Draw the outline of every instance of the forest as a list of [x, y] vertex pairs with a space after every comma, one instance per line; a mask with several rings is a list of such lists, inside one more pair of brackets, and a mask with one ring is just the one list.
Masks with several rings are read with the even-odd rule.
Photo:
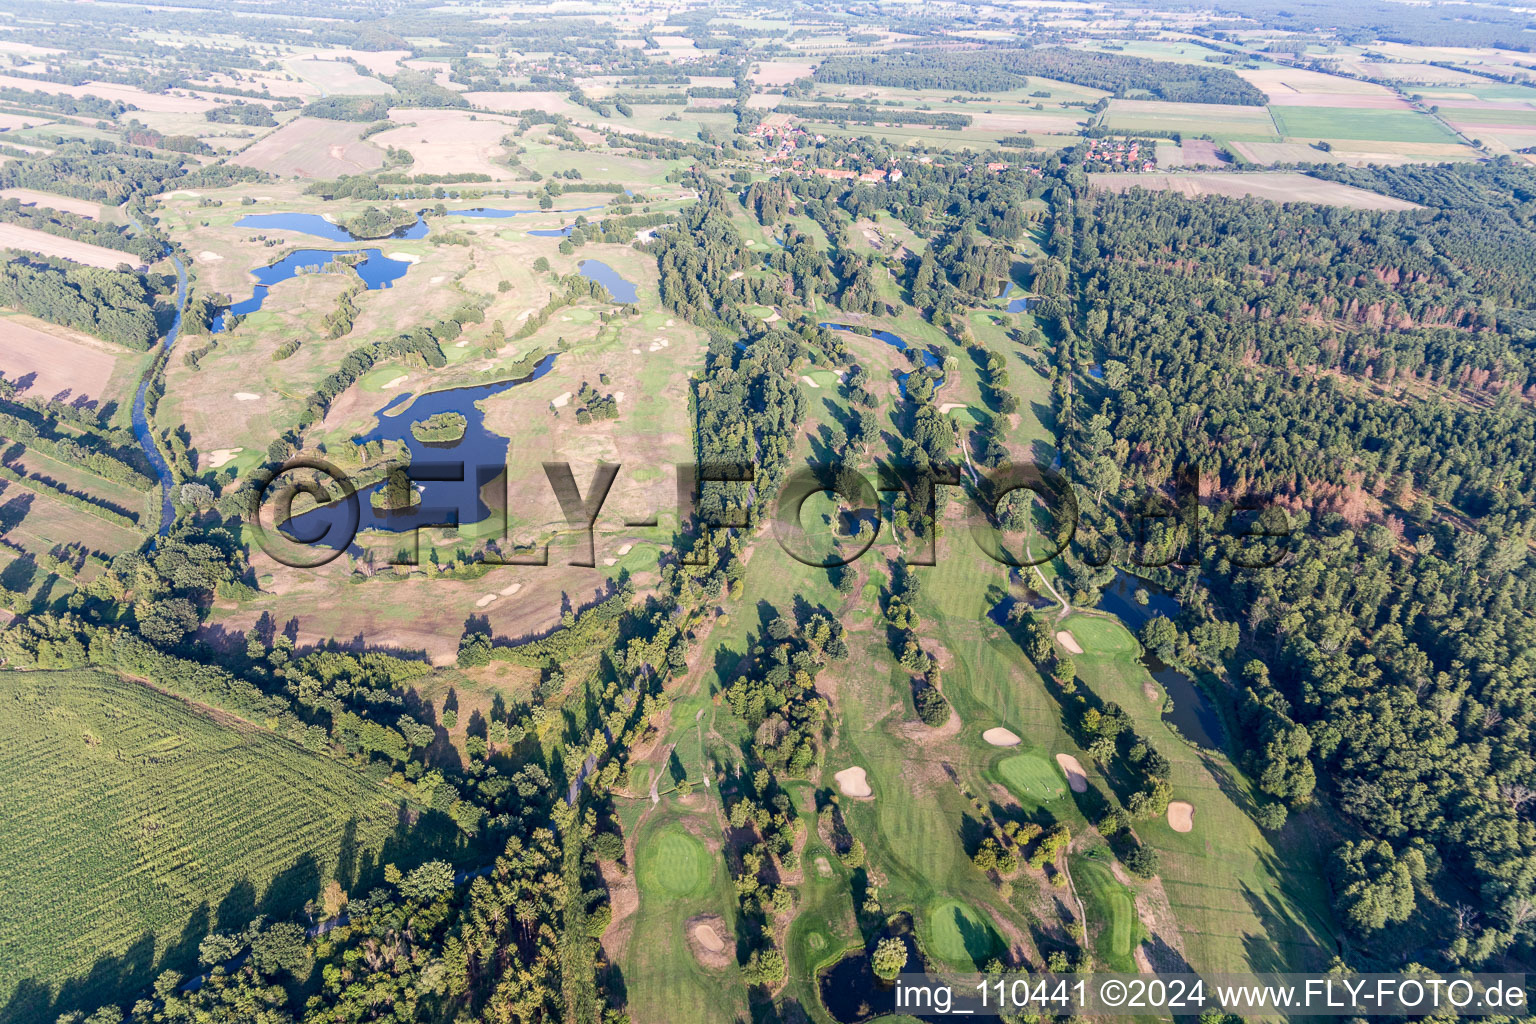
[[821, 63], [813, 75], [815, 81], [832, 84], [876, 85], [915, 89], [942, 89], [986, 94], [1028, 86], [1028, 75], [1106, 90], [1119, 98], [1143, 94], [1165, 101], [1262, 106], [1268, 100], [1264, 93], [1225, 67], [1176, 64], [1127, 55], [1052, 47], [1019, 50], [988, 48], [960, 51], [925, 51], [894, 55], [833, 57]]
[[[1338, 913], [1367, 943], [1359, 955], [1386, 966], [1396, 950], [1429, 943], [1451, 964], [1476, 967], [1509, 950], [1530, 951], [1536, 919], [1536, 832], [1531, 828], [1532, 624], [1531, 501], [1536, 472], [1536, 421], [1530, 415], [1533, 331], [1506, 308], [1531, 308], [1529, 205], [1511, 167], [1332, 172], [1349, 181], [1434, 202], [1436, 192], [1473, 193], [1494, 216], [1480, 218], [1464, 209], [1376, 213], [1206, 197], [1198, 202], [1152, 193], [1077, 193], [1073, 247], [1064, 239], [1057, 256], [1071, 266], [1078, 366], [1091, 359], [1128, 370], [1077, 392], [1077, 460], [1125, 459], [1109, 500], [1120, 509], [1158, 498], [1179, 466], [1197, 467], [1216, 522], [1260, 495], [1291, 520], [1293, 557], [1273, 569], [1246, 568], [1232, 539], [1195, 536], [1209, 589], [1174, 573], [1185, 609], [1177, 644], [1218, 657], [1217, 626], [1241, 629], [1248, 766], [1268, 795], [1303, 811], [1326, 794], [1353, 834], [1338, 846]], [[1084, 544], [1114, 536], [1090, 514]]]

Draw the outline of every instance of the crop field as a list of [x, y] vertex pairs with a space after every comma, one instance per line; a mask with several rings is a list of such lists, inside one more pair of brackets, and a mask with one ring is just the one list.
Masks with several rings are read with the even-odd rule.
[[1291, 138], [1336, 140], [1381, 140], [1391, 142], [1426, 143], [1455, 143], [1457, 139], [1432, 118], [1418, 112], [1334, 107], [1294, 107], [1277, 105], [1269, 108], [1282, 134]]
[[1105, 120], [1106, 125], [1113, 130], [1130, 132], [1140, 128], [1183, 132], [1192, 135], [1210, 135], [1220, 138], [1230, 137], [1263, 139], [1276, 137], [1276, 130], [1267, 108], [1250, 106], [1168, 102], [1164, 101], [1115, 99], [1111, 101]]
[[350, 64], [333, 59], [302, 58], [286, 62], [285, 66], [296, 76], [318, 89], [322, 95], [342, 96], [363, 95], [388, 95], [396, 93], [394, 87], [376, 78], [361, 74]]
[[501, 118], [455, 110], [397, 109], [390, 112], [390, 119], [402, 125], [372, 137], [369, 141], [380, 148], [396, 147], [410, 151], [415, 159], [410, 170], [417, 174], [481, 173], [499, 179], [513, 177], [509, 168], [497, 160], [504, 152], [499, 140], [510, 132], [515, 122]]
[[91, 96], [128, 103], [147, 111], [191, 112], [200, 113], [213, 107], [215, 102], [187, 90], [175, 90], [163, 93], [151, 93], [133, 86], [102, 82], [93, 82], [83, 85], [72, 85], [21, 78], [0, 74], [0, 87], [20, 89], [26, 92], [39, 92], [76, 97]]
[[377, 168], [383, 164], [383, 153], [379, 148], [358, 138], [365, 125], [312, 118], [299, 117], [276, 129], [233, 158], [230, 162], [267, 171], [278, 176], [295, 176], [303, 178], [320, 178], [359, 173]]
[[1133, 188], [1176, 192], [1191, 197], [1203, 195], [1252, 196], [1279, 202], [1308, 202], [1364, 209], [1403, 210], [1416, 208], [1412, 203], [1334, 182], [1313, 178], [1299, 172], [1251, 172], [1245, 173], [1137, 174], [1131, 173], [1094, 173], [1089, 176], [1096, 187], [1122, 191]]
[[110, 269], [122, 264], [139, 267], [144, 266], [137, 257], [129, 253], [7, 223], [0, 225], [0, 249], [13, 249], [67, 259], [82, 264]]
[[0, 830], [0, 886], [37, 912], [0, 919], [0, 945], [9, 969], [0, 980], [0, 1003], [26, 984], [48, 990], [67, 982], [107, 992], [147, 985], [161, 969], [194, 967], [197, 942], [209, 928], [241, 928], [259, 912], [291, 913], [333, 877], [349, 886], [373, 878], [395, 841], [400, 801], [352, 771], [239, 721], [216, 719], [147, 687], [98, 672], [20, 673], [0, 673], [0, 698], [9, 710], [0, 748], [0, 774], [14, 783], [0, 791], [5, 829]]
[[0, 189], [0, 199], [14, 199], [25, 205], [33, 205], [76, 214], [85, 217], [95, 219], [101, 216], [101, 207], [99, 203], [23, 188]]
[[56, 398], [71, 402], [82, 400], [99, 405], [108, 401], [126, 402], [131, 400], [131, 375], [140, 359], [132, 358], [126, 351], [103, 341], [16, 312], [0, 311], [0, 373], [8, 380], [21, 386], [27, 397]]

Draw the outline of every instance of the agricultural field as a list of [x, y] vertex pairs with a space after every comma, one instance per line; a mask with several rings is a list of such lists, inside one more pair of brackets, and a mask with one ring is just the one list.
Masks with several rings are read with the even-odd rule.
[[363, 172], [377, 168], [383, 164], [383, 152], [370, 142], [358, 139], [363, 125], [301, 117], [292, 120], [271, 132], [232, 158], [231, 162], [282, 177], [318, 178]]
[[11, 249], [65, 259], [90, 266], [114, 268], [121, 264], [134, 265], [141, 269], [145, 266], [129, 253], [10, 224], [0, 224], [0, 249]]
[[[1530, 970], [1536, 930], [1528, 745], [1530, 501], [1536, 494], [1532, 357], [1536, 95], [1519, 12], [1397, 5], [1390, 42], [1371, 38], [1375, 8], [1228, 11], [1166, 4], [820, 8], [697, 3], [334, 11], [296, 0], [269, 17], [202, 7], [68, 5], [0, 31], [0, 342], [0, 832], [0, 1023], [128, 1024], [241, 1017], [582, 1024], [846, 1024], [903, 1019], [878, 974], [900, 946], [909, 972]], [[1250, 491], [1272, 492], [1263, 535], [1228, 536]], [[1262, 572], [1235, 562], [1248, 542], [1285, 554]], [[1197, 520], [1179, 481], [1200, 460]], [[120, 230], [149, 262], [98, 246]]]
[[1249, 172], [1240, 174], [1152, 174], [1096, 173], [1089, 176], [1096, 187], [1121, 191], [1133, 188], [1175, 192], [1190, 197], [1203, 195], [1248, 196], [1280, 202], [1308, 202], [1362, 209], [1395, 210], [1415, 209], [1415, 204], [1335, 182], [1322, 180], [1297, 172]]
[[211, 714], [140, 684], [99, 672], [0, 673], [0, 696], [11, 710], [0, 756], [8, 780], [27, 780], [0, 793], [7, 820], [0, 871], [7, 890], [43, 912], [25, 919], [9, 914], [0, 934], [8, 968], [0, 985], [0, 1000], [14, 1009], [62, 985], [95, 997], [148, 984], [161, 969], [194, 966], [197, 944], [206, 928], [243, 928], [256, 914], [291, 914], [333, 878], [350, 888], [377, 878], [383, 863], [400, 857], [402, 801], [357, 773], [275, 738], [257, 726]]

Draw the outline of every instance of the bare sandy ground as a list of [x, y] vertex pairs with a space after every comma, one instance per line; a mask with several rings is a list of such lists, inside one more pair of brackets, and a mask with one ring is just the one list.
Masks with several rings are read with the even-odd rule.
[[1073, 792], [1082, 793], [1087, 792], [1087, 776], [1080, 763], [1074, 756], [1060, 753], [1056, 755], [1057, 764], [1063, 771], [1067, 778], [1068, 785]]
[[1064, 630], [1056, 632], [1056, 639], [1070, 654], [1079, 655], [1086, 653], [1069, 631]]
[[1167, 819], [1170, 826], [1175, 832], [1187, 833], [1192, 831], [1195, 809], [1193, 805], [1184, 801], [1171, 801], [1167, 808]]
[[139, 267], [145, 264], [132, 254], [9, 224], [0, 224], [0, 248], [10, 248], [62, 258], [86, 265], [110, 269], [122, 264]]
[[836, 773], [834, 778], [843, 794], [849, 796], [859, 798], [868, 798], [872, 796], [872, 791], [868, 784], [865, 769], [861, 767], [855, 766]]
[[1021, 741], [1020, 737], [1012, 731], [1002, 727], [995, 727], [984, 731], [983, 736], [984, 741], [993, 746], [1006, 747], [1018, 745]]

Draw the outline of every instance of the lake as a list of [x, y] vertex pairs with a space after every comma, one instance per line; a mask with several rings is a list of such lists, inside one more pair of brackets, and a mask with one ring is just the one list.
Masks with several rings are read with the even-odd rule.
[[[487, 429], [479, 401], [545, 376], [555, 364], [557, 353], [544, 357], [531, 372], [517, 379], [425, 393], [413, 399], [410, 395], [393, 397], [379, 412], [379, 426], [354, 440], [359, 444], [377, 440], [403, 442], [409, 452], [412, 476], [431, 477], [433, 465], [445, 471], [439, 475], [465, 477], [461, 480], [420, 480], [421, 502], [407, 510], [382, 510], [373, 508], [370, 495], [387, 485], [383, 481], [359, 491], [359, 528], [401, 533], [421, 527], [451, 523], [466, 525], [487, 519], [493, 512], [481, 497], [482, 488], [504, 473], [508, 439]], [[342, 529], [350, 516], [345, 503], [338, 502], [305, 511], [281, 526], [282, 532], [304, 544], [325, 544], [329, 530]], [[441, 412], [458, 412], [467, 419], [464, 435], [458, 441], [439, 443], [419, 441], [411, 431], [411, 424]]]
[[[294, 231], [331, 241], [348, 242], [371, 240], [354, 235], [339, 224], [335, 224], [318, 214], [285, 212], [245, 215], [235, 222], [235, 227]], [[427, 236], [430, 228], [419, 214], [415, 223], [399, 228], [387, 235], [376, 237], [396, 239], [419, 239]]]
[[272, 286], [305, 273], [315, 272], [332, 263], [340, 256], [364, 256], [354, 267], [368, 290], [387, 288], [406, 274], [412, 263], [385, 257], [377, 247], [363, 250], [337, 251], [314, 249], [297, 250], [275, 263], [251, 271], [257, 282], [252, 297], [232, 305], [214, 319], [211, 329], [215, 334], [224, 330], [228, 313], [244, 316], [259, 310]]
[[594, 259], [584, 259], [577, 266], [582, 276], [600, 283], [605, 286], [615, 301], [621, 304], [635, 304], [638, 298], [636, 286], [622, 277], [613, 268], [602, 262]]

